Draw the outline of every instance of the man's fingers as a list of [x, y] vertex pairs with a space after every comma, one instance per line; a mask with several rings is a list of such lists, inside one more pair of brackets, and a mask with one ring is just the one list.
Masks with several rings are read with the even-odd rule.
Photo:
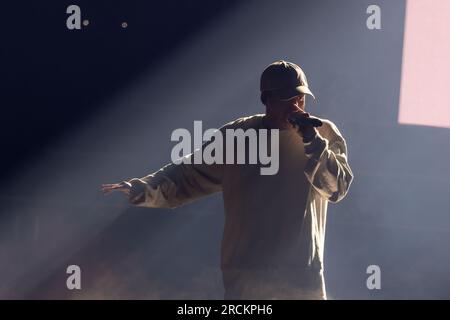
[[115, 188], [121, 186], [118, 184], [102, 184], [102, 188], [104, 189], [107, 188], [112, 189], [110, 188]]
[[123, 183], [107, 184], [103, 184], [102, 186], [102, 190], [104, 193], [106, 195], [114, 191], [119, 191], [125, 193], [127, 196], [130, 192], [130, 185], [129, 183], [121, 182]]
[[115, 190], [117, 190], [121, 187], [120, 186], [119, 184], [103, 184], [102, 187], [102, 191], [106, 194], [108, 194]]
[[104, 194], [108, 194], [116, 190], [117, 190], [117, 188], [113, 188], [107, 187], [109, 188], [102, 188], [102, 190]]
[[102, 189], [103, 193], [106, 195], [112, 193], [113, 191], [117, 191], [122, 192], [127, 195], [129, 195], [130, 191], [130, 189], [121, 187], [119, 188], [106, 188]]
[[102, 185], [102, 190], [113, 190], [121, 187], [118, 185]]

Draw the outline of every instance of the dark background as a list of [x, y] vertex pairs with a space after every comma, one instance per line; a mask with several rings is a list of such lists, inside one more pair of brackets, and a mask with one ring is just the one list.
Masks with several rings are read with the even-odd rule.
[[[338, 204], [329, 206], [325, 255], [325, 272], [329, 297], [333, 299], [426, 298], [450, 298], [449, 252], [450, 234], [449, 129], [399, 125], [397, 121], [402, 51], [405, 1], [326, 0], [318, 1], [224, 1], [101, 1], [39, 1], [2, 5], [0, 57], [1, 65], [1, 107], [0, 298], [20, 298], [193, 298], [221, 299], [223, 294], [219, 264], [223, 217], [222, 197], [216, 195], [174, 211], [129, 207], [120, 193], [104, 198], [99, 191], [100, 184], [146, 175], [170, 161], [170, 133], [176, 128], [192, 128], [194, 120], [203, 120], [204, 128], [217, 127], [238, 117], [263, 112], [259, 98], [258, 83], [261, 70], [274, 60], [285, 59], [300, 64], [306, 72], [319, 103], [308, 103], [309, 112], [333, 120], [347, 139], [350, 163], [356, 176], [348, 197]], [[82, 19], [90, 22], [80, 30], [68, 30], [66, 9], [69, 4], [80, 5]], [[82, 291], [66, 290], [66, 266], [78, 264], [82, 271]], [[382, 9], [382, 30], [366, 29], [366, 7], [377, 3]], [[373, 264], [381, 266], [382, 290], [368, 290], [366, 268]]]

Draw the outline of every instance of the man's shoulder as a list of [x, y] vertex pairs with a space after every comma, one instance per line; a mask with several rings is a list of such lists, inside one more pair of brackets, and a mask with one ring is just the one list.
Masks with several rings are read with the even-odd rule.
[[318, 128], [319, 133], [325, 138], [329, 140], [341, 139], [344, 140], [344, 139], [336, 124], [332, 121], [328, 119], [317, 117], [318, 118], [322, 121], [323, 125], [322, 126]]
[[324, 129], [329, 130], [338, 130], [338, 129], [335, 123], [332, 121], [328, 119], [319, 117], [315, 117], [321, 120], [323, 124], [321, 128], [323, 127]]
[[260, 127], [264, 114], [254, 114], [256, 115], [244, 116], [236, 119], [227, 123], [220, 128], [222, 129], [242, 129], [244, 130], [252, 128], [256, 129]]

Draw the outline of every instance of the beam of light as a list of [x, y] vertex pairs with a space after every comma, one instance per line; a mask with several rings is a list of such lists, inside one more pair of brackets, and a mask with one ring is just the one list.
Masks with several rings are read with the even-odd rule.
[[406, 8], [401, 86], [399, 118], [399, 123], [450, 128], [450, 110], [449, 106], [450, 92], [448, 85], [450, 81], [450, 0], [408, 0]]
[[[286, 38], [277, 36], [288, 31], [294, 32], [298, 26], [296, 10], [286, 11], [281, 7], [273, 8], [270, 4], [257, 1], [242, 6], [240, 11], [233, 13], [204, 30], [183, 49], [169, 57], [126, 88], [115, 97], [111, 97], [106, 113], [96, 115], [53, 146], [52, 150], [17, 177], [15, 186], [10, 188], [27, 199], [10, 208], [2, 227], [6, 230], [14, 224], [30, 223], [34, 237], [15, 233], [5, 243], [0, 269], [2, 276], [8, 276], [0, 287], [0, 296], [11, 298], [21, 298], [35, 291], [34, 297], [39, 297], [39, 286], [42, 281], [65, 268], [64, 262], [91, 243], [93, 238], [114, 223], [125, 210], [118, 204], [125, 199], [118, 197], [103, 199], [96, 193], [101, 183], [117, 181], [146, 174], [157, 169], [170, 159], [170, 134], [173, 129], [181, 127], [190, 128], [194, 120], [202, 119], [207, 127], [216, 127], [240, 116], [263, 112], [259, 99], [259, 73], [271, 61], [281, 58], [300, 60], [301, 44], [288, 42]], [[188, 223], [166, 225], [150, 238], [156, 244], [166, 240], [166, 245], [175, 246], [190, 232], [195, 233], [195, 221]], [[108, 287], [104, 287], [95, 292], [88, 292], [88, 296], [116, 296], [114, 292], [108, 292]], [[31, 181], [39, 182], [39, 188], [29, 188], [23, 195], [23, 187]], [[206, 202], [195, 207], [200, 212], [210, 205]], [[160, 256], [166, 246], [162, 245], [155, 254]], [[302, 7], [300, 3], [292, 1], [292, 6]], [[313, 21], [313, 17], [307, 16], [304, 22]], [[121, 291], [121, 298], [127, 298], [126, 292]], [[65, 296], [67, 291], [63, 287], [60, 294]], [[234, 39], [232, 45], [223, 39]], [[292, 54], [288, 57], [279, 55], [287, 52]], [[179, 212], [193, 210], [181, 208]], [[268, 46], [267, 38], [273, 39]], [[114, 284], [108, 284], [113, 287], [120, 291]]]

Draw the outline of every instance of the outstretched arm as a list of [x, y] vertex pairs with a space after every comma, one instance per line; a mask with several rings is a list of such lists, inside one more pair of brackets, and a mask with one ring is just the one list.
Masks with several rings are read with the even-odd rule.
[[[129, 195], [129, 199], [132, 204], [139, 206], [162, 208], [174, 208], [195, 200], [202, 197], [222, 190], [221, 181], [222, 169], [220, 165], [214, 164], [176, 164], [172, 163], [165, 166], [156, 172], [148, 175], [142, 178], [135, 178], [127, 181], [131, 186]], [[186, 157], [193, 159], [193, 154]]]

